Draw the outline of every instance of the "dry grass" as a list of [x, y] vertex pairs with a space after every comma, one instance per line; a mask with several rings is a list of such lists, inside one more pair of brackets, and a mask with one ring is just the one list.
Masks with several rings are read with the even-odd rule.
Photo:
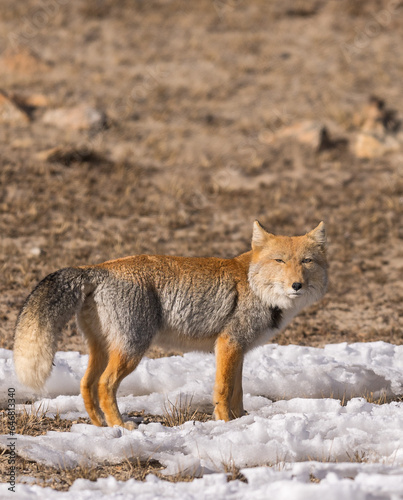
[[[15, 427], [15, 433], [18, 434], [34, 436], [44, 435], [49, 431], [56, 431], [65, 432], [69, 431], [73, 423], [90, 423], [89, 418], [81, 418], [76, 421], [74, 421], [63, 419], [57, 414], [54, 418], [46, 417], [46, 409], [31, 407], [31, 411], [27, 411], [25, 408], [16, 414]], [[8, 423], [7, 410], [0, 410], [0, 434], [8, 434]]]
[[227, 475], [227, 481], [238, 480], [245, 483], [247, 483], [248, 482], [246, 478], [241, 472], [239, 467], [235, 465], [234, 460], [229, 460], [231, 461], [222, 464], [223, 469], [224, 471]]
[[368, 463], [369, 461], [369, 457], [367, 452], [361, 451], [356, 451], [353, 453], [347, 453], [348, 459], [349, 457], [350, 462], [357, 463]]
[[186, 395], [183, 400], [181, 394], [176, 402], [167, 401], [164, 406], [163, 423], [165, 426], [172, 427], [181, 425], [188, 421], [196, 421], [204, 422], [212, 419], [212, 415], [206, 414], [208, 413], [198, 411], [198, 409], [193, 409], [192, 404], [192, 397], [188, 398]]
[[[131, 460], [124, 460], [119, 464], [115, 465], [101, 464], [93, 466], [82, 465], [72, 468], [54, 468], [25, 459], [17, 455], [15, 465], [18, 472], [18, 481], [23, 481], [26, 476], [34, 479], [34, 484], [44, 487], [46, 486], [61, 491], [67, 491], [76, 479], [80, 478], [95, 481], [99, 478], [105, 478], [112, 476], [121, 481], [126, 481], [131, 478], [143, 481], [148, 473], [157, 473], [163, 469], [162, 465], [156, 461], [151, 459], [145, 462], [141, 462], [135, 459]], [[3, 452], [0, 456], [0, 482], [7, 482], [8, 460], [9, 453]]]

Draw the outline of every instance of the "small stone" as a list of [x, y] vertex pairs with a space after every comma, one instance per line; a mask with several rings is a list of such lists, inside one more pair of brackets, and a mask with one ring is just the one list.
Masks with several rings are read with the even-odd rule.
[[330, 140], [328, 132], [326, 128], [321, 122], [307, 120], [302, 122], [301, 122], [282, 128], [276, 132], [262, 132], [259, 136], [259, 140], [264, 143], [271, 144], [278, 140], [290, 139], [294, 139], [301, 143], [306, 144], [317, 150], [325, 149], [330, 144]]
[[32, 247], [29, 252], [32, 257], [38, 257], [43, 253], [41, 248], [39, 247]]
[[10, 98], [4, 93], [0, 91], [0, 123], [17, 124], [21, 124], [23, 125], [29, 123], [29, 116]]
[[28, 94], [12, 93], [11, 97], [20, 107], [25, 108], [34, 108], [47, 107], [50, 103], [49, 98], [42, 94]]
[[17, 137], [11, 141], [10, 146], [15, 149], [26, 149], [31, 148], [34, 144], [34, 139], [31, 137]]
[[93, 151], [89, 149], [79, 148], [75, 148], [71, 146], [56, 146], [56, 147], [41, 151], [36, 154], [36, 159], [40, 161], [44, 161], [52, 163], [61, 163], [67, 165], [75, 162], [80, 163], [86, 161], [99, 161], [100, 157]]
[[248, 176], [240, 171], [229, 168], [224, 168], [219, 170], [218, 170], [212, 179], [216, 187], [225, 192], [235, 192], [239, 190], [244, 191], [253, 191], [257, 190], [263, 186], [268, 186], [272, 185], [276, 178], [275, 174], [269, 172], [265, 172], [255, 176]]
[[74, 130], [80, 130], [101, 128], [105, 125], [106, 118], [104, 113], [88, 106], [82, 105], [70, 108], [59, 108], [47, 110], [42, 118], [43, 123], [63, 128], [68, 128]]
[[35, 155], [37, 160], [42, 161], [56, 162], [58, 161], [65, 156], [66, 152], [66, 148], [65, 148], [61, 146], [57, 146], [52, 148], [40, 151]]
[[376, 97], [371, 97], [368, 103], [363, 108], [362, 112], [356, 115], [354, 122], [360, 129], [353, 144], [353, 152], [359, 158], [368, 159], [380, 157], [391, 152], [398, 152], [401, 148], [401, 142], [398, 134], [400, 123], [397, 117], [396, 111], [387, 109], [384, 101]]
[[46, 72], [50, 69], [50, 65], [43, 60], [33, 51], [27, 48], [21, 48], [17, 50], [9, 49], [5, 51], [0, 59], [0, 72], [7, 74], [36, 75]]
[[363, 131], [377, 134], [392, 133], [397, 133], [401, 125], [401, 120], [399, 119], [397, 111], [386, 107], [385, 101], [377, 97], [370, 97], [368, 103], [363, 108], [361, 112], [355, 114], [353, 122], [355, 126]]
[[357, 135], [353, 148], [354, 154], [359, 158], [366, 159], [377, 158], [391, 152], [396, 152], [400, 150], [401, 146], [398, 140], [391, 136], [384, 135], [383, 137], [374, 135], [369, 133], [362, 132]]

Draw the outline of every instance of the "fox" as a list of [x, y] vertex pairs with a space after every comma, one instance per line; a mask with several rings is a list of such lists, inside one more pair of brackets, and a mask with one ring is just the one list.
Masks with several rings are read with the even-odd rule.
[[13, 357], [16, 374], [21, 383], [37, 391], [43, 387], [51, 372], [58, 339], [64, 326], [75, 313], [78, 327], [87, 342], [89, 353], [88, 365], [80, 384], [81, 394], [92, 425], [121, 426], [131, 430], [137, 425], [128, 419], [124, 422], [117, 403], [117, 391], [121, 381], [136, 368], [149, 347], [156, 345], [166, 348], [215, 352], [216, 370], [213, 394], [214, 419], [227, 421], [244, 416], [242, 377], [244, 357], [248, 351], [266, 343], [286, 327], [302, 309], [321, 299], [327, 291], [328, 275], [326, 232], [324, 221], [303, 236], [278, 236], [271, 233], [257, 219], [253, 225], [251, 249], [233, 258], [168, 256], [164, 255], [138, 255], [115, 259], [98, 264], [63, 268], [45, 277], [25, 300], [17, 319]]

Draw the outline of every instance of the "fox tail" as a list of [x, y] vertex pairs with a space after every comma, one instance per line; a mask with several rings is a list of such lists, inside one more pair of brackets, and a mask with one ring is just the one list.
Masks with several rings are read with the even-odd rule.
[[14, 365], [17, 376], [21, 383], [36, 390], [41, 389], [50, 374], [59, 336], [62, 329], [75, 312], [79, 311], [86, 297], [93, 287], [86, 270], [77, 268], [65, 268], [49, 275], [41, 281], [28, 297], [22, 308], [17, 321], [14, 348]]

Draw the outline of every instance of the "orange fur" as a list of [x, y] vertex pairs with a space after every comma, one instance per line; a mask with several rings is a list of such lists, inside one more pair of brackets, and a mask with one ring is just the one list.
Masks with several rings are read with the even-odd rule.
[[227, 421], [235, 417], [239, 417], [243, 414], [242, 399], [242, 389], [240, 375], [242, 371], [243, 355], [243, 350], [226, 335], [222, 335], [217, 339], [216, 346], [216, 376], [213, 399], [215, 408], [214, 413], [216, 420], [221, 419]]
[[81, 381], [80, 388], [81, 392], [87, 412], [93, 424], [99, 426], [103, 426], [103, 420], [102, 413], [99, 406], [98, 385], [99, 379], [106, 367], [108, 362], [107, 354], [103, 349], [99, 349], [92, 341], [89, 345], [89, 360], [87, 369]]
[[129, 358], [126, 354], [122, 354], [119, 350], [112, 350], [109, 355], [109, 360], [106, 368], [99, 380], [98, 387], [99, 399], [100, 407], [104, 413], [106, 422], [108, 426], [120, 425], [130, 429], [134, 426], [129, 422], [125, 425], [117, 405], [116, 394], [120, 382], [136, 368], [141, 358]]

